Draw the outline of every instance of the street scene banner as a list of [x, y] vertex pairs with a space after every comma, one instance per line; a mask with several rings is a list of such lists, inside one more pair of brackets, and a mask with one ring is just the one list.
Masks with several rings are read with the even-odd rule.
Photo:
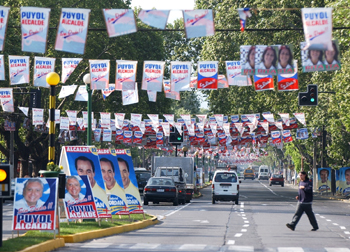
[[55, 68], [55, 58], [39, 57], [35, 57], [34, 64], [34, 79], [33, 77], [34, 86], [49, 88], [50, 86], [46, 81], [46, 77], [48, 73], [53, 72], [54, 72]]
[[94, 146], [63, 146], [60, 159], [60, 163], [63, 167], [63, 171], [65, 172], [67, 176], [76, 175], [82, 176], [83, 175], [87, 175], [89, 179], [98, 213], [98, 218], [110, 218], [111, 216], [109, 204], [104, 184], [98, 155], [97, 150]]
[[292, 45], [278, 45], [278, 63], [277, 67], [278, 71], [278, 74], [292, 74], [298, 70], [294, 68], [298, 68], [294, 65], [293, 54], [293, 49]]
[[30, 7], [21, 7], [21, 21], [22, 43], [22, 51], [26, 52], [41, 53], [45, 54], [46, 50], [46, 45], [48, 32], [48, 28], [50, 16], [50, 10], [52, 10], [48, 8]]
[[171, 62], [171, 67], [170, 65], [171, 73], [171, 91], [177, 91], [175, 92], [184, 91], [189, 91], [190, 89], [190, 84], [191, 78], [190, 80], [191, 74], [191, 62]]
[[56, 219], [58, 180], [57, 178], [16, 178], [15, 187], [14, 203], [12, 225], [12, 230], [54, 230], [56, 226]]
[[103, 178], [105, 185], [107, 194], [109, 195], [109, 202], [111, 209], [112, 215], [127, 215], [129, 214], [126, 196], [124, 190], [123, 183], [120, 170], [118, 163], [116, 152], [114, 149], [98, 149], [98, 153], [100, 158], [100, 162], [102, 173]]
[[164, 69], [165, 62], [161, 61], [144, 61], [143, 75], [142, 80], [142, 90], [150, 90], [160, 92], [162, 91], [162, 85], [163, 81]]
[[65, 83], [70, 76], [78, 65], [82, 60], [82, 58], [62, 58], [62, 67], [61, 82], [64, 83]]
[[0, 98], [1, 104], [3, 111], [8, 112], [14, 112], [13, 92], [13, 89], [11, 88], [0, 88]]
[[337, 192], [345, 196], [349, 196], [350, 194], [350, 167], [343, 167], [337, 170], [336, 171], [336, 184]]
[[241, 75], [241, 62], [239, 61], [225, 61], [226, 67], [227, 79], [229, 86], [248, 86], [252, 85], [251, 80], [248, 75]]
[[10, 81], [11, 85], [29, 83], [29, 75], [30, 57], [28, 56], [14, 56], [10, 55], [8, 56], [9, 60], [9, 71]]
[[66, 183], [64, 203], [65, 205], [65, 212], [68, 219], [85, 219], [98, 218], [97, 208], [96, 207], [93, 196], [90, 183], [87, 175], [77, 176], [79, 175], [74, 175], [70, 176], [66, 176]]
[[206, 61], [202, 62], [198, 62], [198, 68], [197, 87], [198, 89], [211, 90], [216, 90], [218, 87], [218, 62], [216, 61]]
[[254, 75], [254, 80], [255, 90], [258, 91], [273, 90], [274, 88], [274, 84], [272, 75]]
[[132, 160], [131, 153], [129, 149], [116, 149], [117, 158], [118, 160], [118, 164], [120, 171], [123, 185], [126, 196], [127, 202], [129, 209], [130, 214], [137, 214], [144, 213], [143, 208], [141, 204], [141, 199], [139, 191], [136, 177]]
[[107, 30], [109, 37], [113, 37], [130, 34], [131, 33], [137, 32], [137, 28], [134, 13], [132, 9], [103, 9], [103, 13]]
[[279, 74], [277, 78], [278, 80], [278, 91], [294, 91], [299, 89], [298, 82], [297, 63], [296, 59], [294, 62], [294, 72], [290, 74], [288, 73], [283, 74]]
[[258, 75], [277, 75], [277, 53], [278, 49], [277, 46], [276, 46], [257, 45], [255, 51], [255, 74]]
[[116, 63], [116, 72], [115, 89], [120, 91], [125, 90], [134, 90], [135, 88], [136, 77], [137, 69], [137, 61], [131, 61], [117, 60]]
[[255, 46], [247, 45], [244, 45], [240, 46], [240, 54], [241, 70], [241, 74], [244, 75], [254, 75], [255, 73]]
[[195, 10], [184, 10], [183, 12], [184, 26], [187, 39], [188, 38], [193, 38], [197, 37], [210, 36], [214, 35], [215, 31], [213, 16], [213, 11], [210, 9], [199, 9]]
[[142, 22], [150, 26], [160, 29], [165, 29], [170, 11], [168, 10], [158, 10], [152, 9], [154, 10], [140, 10], [138, 17]]
[[79, 54], [84, 54], [89, 21], [90, 9], [66, 8], [62, 8], [59, 25], [56, 37], [55, 50], [69, 52]]
[[89, 60], [90, 72], [90, 76], [91, 80], [90, 87], [93, 90], [100, 90], [105, 89], [109, 87], [109, 82], [110, 64], [110, 60]]
[[6, 35], [7, 26], [8, 22], [9, 14], [10, 7], [8, 7], [0, 6], [0, 51], [3, 51], [4, 49], [4, 43]]
[[318, 172], [317, 177], [318, 175], [318, 181], [317, 190], [320, 192], [330, 192], [331, 184], [331, 168], [318, 168]]
[[5, 80], [5, 68], [4, 55], [0, 55], [0, 80]]

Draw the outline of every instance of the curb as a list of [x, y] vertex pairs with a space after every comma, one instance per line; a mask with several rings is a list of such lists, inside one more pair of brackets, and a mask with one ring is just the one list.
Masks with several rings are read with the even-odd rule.
[[130, 224], [123, 225], [100, 230], [88, 231], [89, 232], [80, 233], [72, 235], [65, 235], [57, 236], [59, 238], [41, 243], [27, 248], [20, 252], [46, 252], [54, 250], [61, 247], [65, 247], [65, 243], [76, 243], [97, 238], [118, 234], [135, 230], [141, 229], [159, 223], [159, 221], [155, 215], [149, 220], [145, 220]]

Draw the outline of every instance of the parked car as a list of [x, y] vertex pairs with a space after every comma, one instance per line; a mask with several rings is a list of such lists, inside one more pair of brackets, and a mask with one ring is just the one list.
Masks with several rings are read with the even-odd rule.
[[138, 185], [139, 191], [142, 192], [143, 192], [144, 188], [151, 176], [151, 172], [147, 170], [144, 168], [135, 168], [135, 173]]
[[284, 187], [284, 180], [283, 175], [275, 174], [273, 174], [270, 179], [269, 182], [269, 186], [273, 185], [271, 184], [282, 185], [280, 186]]
[[175, 184], [173, 180], [174, 179], [163, 177], [151, 177], [148, 181], [144, 189], [143, 195], [144, 197], [144, 205], [148, 205], [148, 204], [151, 200], [153, 203], [166, 202], [173, 202], [173, 206], [177, 206], [179, 202], [178, 193], [178, 189]]
[[237, 203], [238, 205], [239, 197], [239, 184], [241, 181], [239, 180], [237, 175], [235, 171], [216, 171], [213, 178], [212, 185], [212, 204], [215, 204], [217, 200], [218, 201], [234, 201], [236, 205]]

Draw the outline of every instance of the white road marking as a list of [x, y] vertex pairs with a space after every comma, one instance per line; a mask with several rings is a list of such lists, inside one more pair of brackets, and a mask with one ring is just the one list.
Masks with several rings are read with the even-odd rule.
[[249, 223], [249, 221], [244, 221], [244, 223]]
[[242, 214], [242, 216], [246, 216], [246, 214]]
[[228, 250], [232, 251], [243, 252], [252, 252], [254, 251], [254, 247], [252, 246], [229, 246]]
[[180, 208], [173, 211], [168, 214], [164, 215], [166, 216], [169, 216], [177, 212], [190, 205], [192, 203], [189, 203], [185, 205]]
[[336, 223], [332, 223], [332, 224], [338, 226], [336, 225], [340, 225]]
[[350, 252], [350, 249], [346, 248], [326, 248], [324, 249], [328, 252]]
[[245, 224], [245, 225], [242, 226], [244, 227], [249, 227], [249, 224]]
[[152, 244], [142, 243], [138, 243], [134, 245], [129, 248], [130, 249], [154, 249], [158, 247], [159, 246], [161, 245], [159, 244]]
[[235, 240], [228, 240], [227, 245], [231, 245], [235, 244]]
[[84, 248], [106, 248], [114, 243], [101, 243], [91, 242], [86, 244], [80, 247]]
[[330, 222], [332, 220], [326, 219], [326, 221]]
[[206, 211], [208, 210], [202, 209], [199, 211]]
[[242, 219], [248, 219], [246, 217], [242, 217]]
[[164, 216], [162, 215], [157, 215], [157, 219], [159, 220], [163, 220], [164, 218]]
[[320, 216], [320, 218], [326, 218], [324, 216]]
[[339, 227], [342, 229], [346, 229], [346, 227], [342, 226]]
[[300, 247], [279, 247], [277, 251], [280, 252], [304, 252], [304, 250]]
[[241, 229], [241, 232], [247, 232], [247, 229]]
[[239, 210], [244, 212], [244, 209], [241, 209]]
[[206, 247], [205, 243], [204, 245], [202, 244], [185, 244], [183, 245], [178, 249], [183, 250], [202, 250]]
[[350, 234], [350, 232], [348, 231], [344, 231], [345, 234]]
[[236, 233], [234, 237], [240, 237], [244, 234], [241, 233]]
[[210, 222], [208, 220], [204, 220], [199, 223], [201, 223], [206, 224]]
[[192, 220], [195, 222], [200, 222], [202, 220]]

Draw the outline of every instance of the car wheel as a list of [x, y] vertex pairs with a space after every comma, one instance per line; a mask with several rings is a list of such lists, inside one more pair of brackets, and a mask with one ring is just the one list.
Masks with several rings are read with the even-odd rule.
[[237, 206], [239, 201], [238, 200], [238, 197], [235, 201], [235, 203]]
[[269, 185], [270, 186], [272, 186], [271, 182]]
[[284, 184], [281, 184], [281, 187], [284, 187]]
[[173, 202], [173, 206], [178, 206], [178, 198], [176, 197]]
[[144, 205], [148, 205], [148, 201], [146, 197], [144, 197]]
[[186, 199], [185, 202], [187, 203], [191, 203], [189, 202], [191, 201]]
[[187, 204], [186, 203], [186, 199], [183, 199], [182, 202], [183, 205]]
[[215, 204], [215, 199], [216, 198], [212, 197], [212, 204]]

